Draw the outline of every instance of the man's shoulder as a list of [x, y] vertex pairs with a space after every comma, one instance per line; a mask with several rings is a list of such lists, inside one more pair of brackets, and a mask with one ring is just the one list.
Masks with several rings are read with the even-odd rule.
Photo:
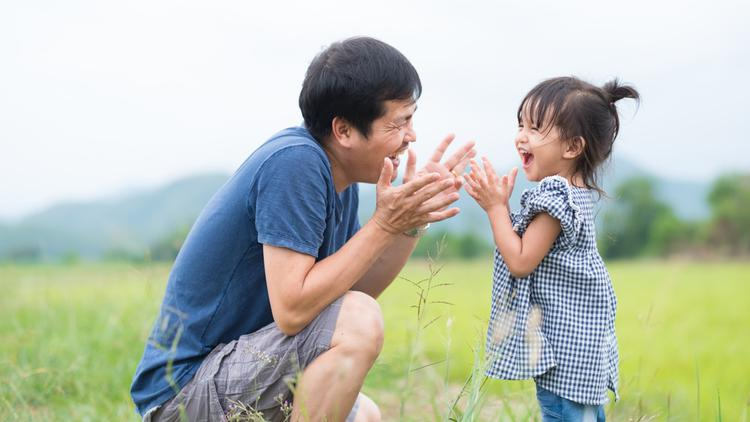
[[328, 160], [322, 147], [304, 127], [290, 127], [279, 132], [272, 136], [262, 145], [256, 151], [254, 155], [258, 154], [267, 159], [273, 157], [283, 156], [289, 158], [295, 158], [316, 157], [321, 159]]
[[327, 175], [330, 171], [329, 161], [322, 147], [310, 134], [304, 127], [290, 127], [275, 134], [269, 138], [252, 153], [238, 170], [234, 177], [244, 181], [248, 178], [256, 180], [260, 174], [277, 174], [287, 172], [293, 174], [314, 172], [316, 174]]

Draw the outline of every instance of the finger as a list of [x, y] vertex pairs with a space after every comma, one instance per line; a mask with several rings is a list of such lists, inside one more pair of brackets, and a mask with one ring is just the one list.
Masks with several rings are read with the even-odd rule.
[[469, 177], [468, 175], [464, 175], [465, 182], [464, 187], [464, 188], [469, 195], [476, 199], [476, 195], [477, 193], [474, 186], [472, 181]]
[[484, 170], [488, 177], [488, 178], [490, 184], [495, 184], [497, 183], [498, 177], [494, 169], [494, 168], [486, 157], [482, 157]]
[[440, 211], [432, 212], [427, 215], [427, 222], [433, 223], [434, 222], [442, 221], [446, 219], [450, 218], [456, 215], [460, 212], [460, 209], [456, 207], [450, 208], [446, 210]]
[[496, 174], [494, 168], [487, 158], [486, 157], [482, 157], [482, 161], [485, 173], [490, 174]]
[[403, 183], [407, 183], [408, 181], [412, 180], [415, 174], [416, 168], [416, 163], [417, 159], [416, 154], [412, 149], [409, 149], [407, 153], [408, 155], [405, 173], [403, 179]]
[[476, 190], [480, 190], [482, 189], [482, 185], [480, 181], [481, 180], [481, 176], [477, 175], [475, 172], [471, 172], [469, 178], [470, 176], [472, 187]]
[[509, 182], [509, 188], [512, 190], [515, 184], [516, 178], [518, 172], [518, 168], [517, 167], [513, 167], [511, 170], [510, 175]]
[[455, 176], [453, 185], [456, 190], [459, 190], [463, 184], [463, 182], [462, 178], [458, 177], [456, 177]]
[[472, 159], [471, 159], [469, 163], [470, 164], [471, 172], [474, 175], [481, 177], [483, 176], [483, 172], [476, 161]]
[[472, 175], [472, 173], [468, 173], [463, 175], [464, 180], [466, 183], [467, 184], [464, 186], [469, 186], [473, 188], [477, 187], [476, 186], [476, 183], [473, 178]]
[[455, 134], [449, 134], [443, 139], [430, 158], [430, 161], [437, 163], [439, 163], [448, 147], [455, 137]]
[[471, 175], [475, 182], [481, 187], [485, 187], [487, 183], [486, 182], [486, 176], [475, 160], [471, 160], [471, 165], [472, 171]]
[[426, 186], [422, 189], [418, 191], [411, 197], [413, 201], [417, 203], [417, 204], [422, 203], [428, 200], [453, 186], [453, 180], [449, 179], [442, 179], [430, 184]]
[[477, 153], [473, 149], [475, 144], [473, 141], [469, 141], [459, 148], [444, 164], [446, 168], [451, 169], [455, 167], [458, 163], [468, 156], [473, 153], [472, 157]]
[[468, 164], [470, 160], [476, 156], [476, 150], [472, 149], [454, 168], [458, 170], [463, 171]]
[[446, 195], [441, 195], [433, 198], [422, 203], [416, 210], [416, 214], [425, 214], [430, 212], [442, 210], [459, 199], [460, 195], [456, 192]]
[[473, 190], [470, 190], [470, 188], [467, 188], [466, 190], [469, 195], [476, 201], [479, 201], [480, 199], [479, 193]]
[[393, 174], [393, 164], [389, 158], [385, 158], [384, 162], [379, 179], [378, 178], [377, 186], [381, 188], [387, 188], [391, 186], [391, 182]]
[[467, 175], [466, 178], [467, 183], [466, 183], [465, 187], [467, 190], [467, 192], [470, 188], [473, 192], [478, 193], [479, 189], [479, 185], [477, 181], [472, 178], [470, 177], [472, 176]]
[[427, 174], [420, 175], [416, 177], [412, 180], [404, 184], [400, 187], [404, 190], [405, 195], [408, 197], [412, 196], [413, 194], [426, 186], [440, 179], [440, 173], [425, 173]]
[[466, 156], [454, 167], [451, 170], [452, 174], [454, 172], [459, 174], [463, 173], [471, 158], [472, 158], [476, 155], [476, 151], [475, 150], [471, 150], [469, 155]]

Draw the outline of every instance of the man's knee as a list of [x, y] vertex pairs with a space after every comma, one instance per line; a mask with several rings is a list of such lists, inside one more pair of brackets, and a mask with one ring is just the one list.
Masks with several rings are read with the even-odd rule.
[[332, 346], [338, 346], [353, 353], [361, 354], [374, 361], [380, 353], [383, 343], [383, 320], [380, 307], [376, 300], [367, 294], [356, 291], [350, 291], [345, 294], [336, 325], [336, 330]]
[[358, 399], [358, 407], [357, 412], [354, 419], [355, 422], [377, 422], [381, 421], [382, 417], [379, 409], [375, 402], [365, 395], [360, 392]]

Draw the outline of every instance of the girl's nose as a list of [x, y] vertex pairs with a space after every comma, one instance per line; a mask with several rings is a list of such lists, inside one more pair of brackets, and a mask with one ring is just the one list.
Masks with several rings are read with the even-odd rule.
[[517, 132], [515, 139], [515, 145], [517, 146], [526, 142], [528, 142], [528, 139], [527, 139], [523, 130]]

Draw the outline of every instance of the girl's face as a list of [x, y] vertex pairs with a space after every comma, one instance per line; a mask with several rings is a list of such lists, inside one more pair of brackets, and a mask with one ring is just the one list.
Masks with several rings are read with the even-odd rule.
[[538, 127], [539, 122], [532, 122], [531, 115], [528, 109], [524, 109], [515, 140], [515, 145], [521, 159], [526, 178], [530, 181], [539, 181], [548, 176], [559, 175], [570, 180], [572, 171], [571, 160], [565, 157], [566, 142], [562, 141], [557, 126]]

